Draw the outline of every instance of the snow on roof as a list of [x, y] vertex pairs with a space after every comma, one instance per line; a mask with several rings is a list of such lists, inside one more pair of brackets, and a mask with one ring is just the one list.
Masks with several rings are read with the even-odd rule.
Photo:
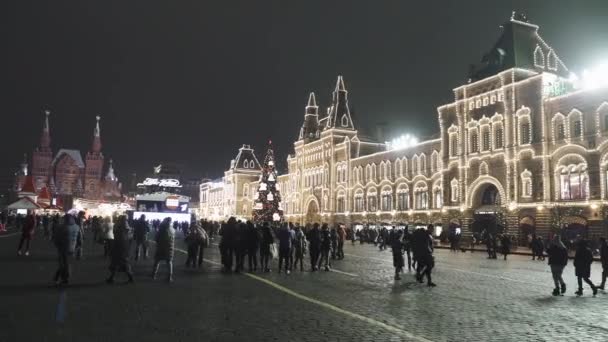
[[86, 164], [84, 164], [79, 150], [67, 149], [60, 149], [57, 153], [51, 165], [55, 165], [64, 154], [67, 154], [70, 158], [74, 160], [76, 164], [79, 168], [84, 168]]

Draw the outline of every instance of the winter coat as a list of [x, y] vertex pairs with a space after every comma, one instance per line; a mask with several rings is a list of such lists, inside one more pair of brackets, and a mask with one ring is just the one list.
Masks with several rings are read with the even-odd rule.
[[340, 226], [337, 230], [338, 236], [339, 241], [343, 243], [346, 238], [346, 232], [344, 228]]
[[102, 225], [102, 238], [108, 240], [113, 240], [114, 238], [113, 228], [113, 224], [104, 222]]
[[602, 266], [604, 269], [608, 269], [608, 244], [605, 244], [605, 243], [600, 246], [600, 254], [602, 265]]
[[26, 218], [22, 228], [22, 233], [23, 235], [28, 237], [32, 237], [35, 231], [36, 225], [37, 225], [35, 216], [33, 215], [28, 215]]
[[248, 224], [246, 232], [248, 249], [253, 251], [258, 249], [260, 242], [260, 238], [259, 233], [255, 226], [252, 224]]
[[302, 230], [296, 230], [295, 233], [294, 246], [295, 254], [298, 256], [303, 256], [305, 252], [307, 243], [306, 244], [306, 239]]
[[307, 239], [309, 242], [309, 246], [310, 250], [319, 250], [321, 246], [321, 234], [319, 229], [317, 228], [313, 228], [313, 229], [309, 231], [307, 235]]
[[53, 235], [54, 242], [57, 249], [59, 253], [73, 254], [76, 248], [76, 243], [78, 239], [80, 232], [80, 228], [71, 216], [63, 225], [58, 225]]
[[331, 240], [330, 231], [327, 229], [323, 229], [321, 232], [321, 250], [330, 250], [331, 246]]
[[130, 242], [129, 241], [129, 231], [130, 229], [128, 225], [115, 225], [114, 228], [114, 234], [113, 232], [114, 239], [112, 243], [111, 254], [110, 253], [111, 259], [110, 270], [117, 270], [122, 271], [128, 263]]
[[568, 252], [566, 248], [555, 244], [551, 244], [551, 246], [547, 249], [548, 259], [548, 264], [551, 265], [566, 266], [568, 262]]
[[175, 231], [168, 223], [162, 223], [156, 236], [156, 244], [157, 242], [155, 257], [156, 260], [167, 260], [172, 261], [174, 254]]
[[593, 261], [593, 257], [592, 253], [590, 249], [586, 247], [579, 247], [576, 252], [574, 260], [575, 271], [575, 275], [578, 277], [586, 278], [590, 277], [591, 268], [591, 264]]
[[281, 227], [278, 232], [277, 237], [279, 241], [279, 250], [287, 250], [287, 251], [291, 250], [294, 237], [293, 231], [287, 227]]
[[150, 231], [150, 228], [147, 222], [143, 220], [139, 220], [135, 222], [134, 227], [133, 236], [136, 241], [143, 241], [147, 240], [147, 235]]

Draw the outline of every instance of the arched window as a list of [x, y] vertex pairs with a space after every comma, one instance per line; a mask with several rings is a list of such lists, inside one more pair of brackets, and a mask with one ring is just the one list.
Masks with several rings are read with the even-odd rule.
[[346, 212], [345, 211], [345, 194], [343, 190], [339, 191], [337, 195], [336, 206], [336, 211], [340, 213]]
[[482, 151], [489, 151], [491, 147], [490, 145], [491, 143], [490, 137], [490, 133], [489, 128], [483, 128], [482, 131]]
[[536, 67], [544, 69], [545, 67], [545, 57], [543, 52], [541, 48], [537, 45], [536, 49], [534, 51], [534, 64]]
[[568, 116], [568, 120], [570, 128], [570, 133], [569, 131], [570, 137], [571, 139], [575, 139], [582, 140], [583, 134], [584, 134], [583, 127], [582, 118], [582, 114], [581, 112], [577, 110], [573, 110]]
[[473, 153], [479, 152], [479, 148], [477, 131], [475, 130], [471, 130], [470, 133], [470, 152]]
[[381, 193], [381, 210], [384, 211], [391, 211], [392, 209], [392, 189], [389, 187], [384, 187]]
[[441, 187], [435, 187], [433, 190], [434, 200], [434, 204], [436, 209], [441, 209], [443, 205], [443, 203], [442, 192]]
[[417, 174], [418, 170], [419, 170], [418, 163], [418, 157], [416, 154], [412, 159], [412, 174]]
[[374, 212], [378, 210], [377, 201], [377, 194], [376, 189], [373, 188], [368, 190], [367, 195], [367, 210], [371, 212]]
[[423, 210], [424, 209], [428, 209], [428, 189], [425, 183], [421, 183], [417, 184], [414, 190], [414, 203], [415, 209]]
[[397, 159], [395, 162], [395, 178], [398, 178], [403, 176], [403, 167], [401, 159]]
[[249, 168], [249, 163], [248, 159], [245, 159], [243, 163], [243, 167], [245, 168]]
[[420, 156], [418, 166], [418, 173], [421, 174], [425, 173], [426, 171], [426, 156], [424, 153]]
[[400, 210], [408, 210], [409, 208], [409, 189], [406, 184], [401, 184], [397, 190], [397, 209]]
[[246, 184], [243, 188], [243, 197], [248, 197], [249, 193], [249, 188]]
[[496, 149], [500, 149], [503, 148], [504, 141], [503, 134], [503, 130], [502, 125], [498, 125], [495, 129], [495, 133], [494, 131], [495, 137], [494, 142], [495, 144], [494, 148]]
[[582, 200], [588, 198], [589, 190], [589, 179], [586, 165], [582, 163], [577, 165], [569, 165], [558, 168], [558, 172], [560, 188], [560, 198], [563, 200]]
[[365, 210], [364, 205], [363, 191], [360, 189], [356, 191], [354, 197], [354, 208], [356, 212], [362, 212]]
[[530, 137], [531, 132], [530, 129], [530, 124], [529, 120], [521, 123], [520, 128], [521, 132], [520, 133], [521, 142], [519, 142], [523, 145], [532, 143], [531, 142]]
[[531, 172], [526, 169], [522, 172], [521, 176], [522, 196], [523, 197], [528, 198], [532, 197], [532, 183]]
[[453, 133], [451, 134], [450, 135], [449, 146], [450, 156], [453, 157], [457, 156], [458, 152], [457, 151], [458, 146], [457, 143], [458, 136], [457, 138], [457, 133]]
[[454, 178], [450, 183], [451, 197], [451, 201], [454, 202], [458, 202], [459, 195], [458, 192], [458, 180]]

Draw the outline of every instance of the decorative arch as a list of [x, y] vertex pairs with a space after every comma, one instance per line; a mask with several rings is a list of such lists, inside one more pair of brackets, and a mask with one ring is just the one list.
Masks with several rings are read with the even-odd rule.
[[596, 122], [597, 134], [601, 136], [601, 132], [605, 132], [608, 131], [608, 102], [603, 102], [598, 108], [596, 111]]
[[537, 45], [534, 51], [533, 57], [534, 59], [534, 65], [539, 68], [544, 69], [545, 67], [545, 57], [543, 52], [540, 46], [538, 45]]
[[567, 137], [570, 141], [574, 141], [578, 140], [583, 141], [585, 133], [584, 131], [583, 116], [582, 112], [574, 108], [567, 116], [567, 127], [568, 125], [567, 133]]
[[469, 187], [469, 191], [467, 195], [467, 206], [472, 209], [473, 205], [474, 199], [477, 199], [479, 196], [478, 192], [482, 186], [490, 184], [495, 186], [497, 188], [503, 202], [507, 200], [506, 194], [502, 185], [499, 180], [494, 177], [486, 175], [487, 176], [482, 176], [478, 177], [475, 181], [473, 181]]
[[554, 142], [555, 143], [566, 138], [566, 119], [564, 115], [558, 112], [553, 117], [551, 121], [552, 121], [552, 138]]
[[488, 164], [484, 161], [482, 161], [479, 166], [479, 175], [488, 175], [489, 173], [489, 169]]
[[547, 67], [549, 70], [556, 71], [558, 67], [557, 57], [553, 49], [550, 49], [550, 50], [547, 56]]

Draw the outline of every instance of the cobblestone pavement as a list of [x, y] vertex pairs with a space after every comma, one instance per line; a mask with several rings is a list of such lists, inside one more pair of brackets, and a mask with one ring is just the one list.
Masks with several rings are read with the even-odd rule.
[[[101, 256], [102, 248], [89, 240], [85, 242], [85, 259], [74, 263], [72, 285], [65, 289], [58, 289], [49, 285], [56, 266], [53, 247], [38, 234], [32, 245], [32, 256], [17, 257], [15, 251], [19, 235], [0, 236], [0, 323], [0, 341], [133, 341], [137, 339], [148, 341], [363, 341], [602, 341], [608, 340], [608, 323], [605, 319], [608, 296], [601, 293], [594, 298], [587, 287], [584, 297], [576, 298], [574, 271], [571, 262], [564, 271], [569, 290], [564, 297], [551, 297], [552, 281], [546, 262], [532, 261], [526, 256], [510, 256], [508, 261], [486, 259], [483, 253], [453, 253], [443, 249], [436, 252], [435, 288], [428, 288], [415, 282], [412, 275], [405, 274], [401, 281], [393, 280], [392, 256], [389, 250], [381, 252], [369, 245], [346, 245], [346, 259], [332, 262], [335, 272], [295, 272], [289, 276], [275, 273], [263, 274], [224, 275], [219, 272], [217, 245], [206, 250], [207, 262], [203, 271], [184, 269], [185, 256], [181, 251], [176, 254], [176, 280], [173, 284], [149, 279], [151, 260], [135, 263], [136, 284], [106, 286], [107, 264]], [[599, 282], [602, 267], [596, 262], [592, 269], [592, 280]]]

